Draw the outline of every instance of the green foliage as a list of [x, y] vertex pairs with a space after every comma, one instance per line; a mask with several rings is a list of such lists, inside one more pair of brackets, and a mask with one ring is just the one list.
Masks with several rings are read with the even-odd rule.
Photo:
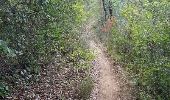
[[80, 99], [87, 100], [88, 99], [91, 93], [93, 86], [93, 81], [92, 80], [89, 76], [85, 78], [82, 82], [80, 87], [80, 91], [79, 96], [82, 98]]
[[[80, 17], [83, 13], [83, 8], [82, 3], [83, 2], [74, 0], [70, 1], [64, 1], [66, 0], [57, 1], [54, 0], [50, 1], [46, 1], [42, 0], [42, 1], [33, 0], [33, 1], [18, 0], [12, 1], [14, 0], [3, 0], [1, 4], [0, 11], [0, 20], [1, 32], [0, 36], [1, 42], [1, 49], [2, 47], [4, 53], [7, 53], [15, 59], [15, 61], [11, 62], [12, 64], [19, 65], [23, 65], [29, 67], [32, 71], [36, 71], [38, 65], [43, 63], [47, 63], [52, 60], [51, 59], [53, 55], [53, 53], [59, 52], [62, 47], [60, 46], [65, 45], [65, 43], [68, 38], [66, 37], [67, 34], [73, 34], [72, 29], [81, 21], [81, 17]], [[69, 38], [73, 38], [74, 37], [69, 37]]]
[[170, 69], [169, 65], [170, 61], [170, 33], [169, 35], [170, 27], [169, 20], [170, 2], [167, 0], [144, 0], [140, 1], [134, 0], [130, 0], [130, 2], [126, 0], [122, 2], [122, 1], [112, 4], [115, 5], [113, 9], [115, 10], [114, 15], [116, 17], [116, 21], [117, 25], [113, 27], [112, 33], [109, 36], [107, 44], [110, 52], [115, 51], [121, 56], [118, 56], [125, 65], [128, 66], [127, 69], [131, 73], [134, 78], [136, 85], [139, 86], [139, 99], [146, 100], [154, 99], [159, 100], [168, 100], [170, 97], [170, 73]]
[[[27, 70], [29, 74], [38, 74], [41, 70], [41, 66], [45, 66], [52, 61], [54, 57], [60, 61], [62, 61], [58, 63], [63, 63], [67, 65], [69, 62], [74, 63], [74, 67], [77, 67], [83, 69], [88, 69], [88, 63], [94, 56], [88, 52], [90, 51], [85, 50], [80, 43], [79, 37], [80, 33], [77, 32], [77, 27], [80, 26], [81, 22], [85, 20], [87, 15], [84, 8], [84, 2], [86, 1], [80, 0], [0, 0], [0, 58], [2, 61], [2, 67], [8, 66], [17, 70], [17, 68]], [[6, 91], [4, 86], [0, 86], [0, 92], [2, 95], [6, 95]]]
[[5, 54], [9, 57], [15, 57], [16, 56], [14, 52], [14, 50], [12, 50], [8, 47], [6, 42], [1, 40], [0, 41], [0, 53], [4, 53]]
[[0, 98], [6, 96], [9, 92], [9, 90], [8, 85], [7, 87], [4, 83], [0, 82]]

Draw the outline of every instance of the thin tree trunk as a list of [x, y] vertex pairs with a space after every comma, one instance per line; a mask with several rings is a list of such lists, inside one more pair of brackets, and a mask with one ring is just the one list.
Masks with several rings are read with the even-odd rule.
[[104, 13], [104, 19], [106, 22], [106, 16], [107, 14], [105, 4], [105, 0], [102, 0], [103, 7]]

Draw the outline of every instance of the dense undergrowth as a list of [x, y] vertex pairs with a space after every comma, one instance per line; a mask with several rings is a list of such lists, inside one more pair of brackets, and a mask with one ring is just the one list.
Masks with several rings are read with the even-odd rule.
[[[11, 99], [17, 99], [10, 95], [14, 94], [18, 96], [18, 99], [34, 99], [30, 97], [25, 96], [29, 94], [21, 95], [25, 98], [19, 98], [21, 94], [17, 94], [13, 93], [21, 91], [19, 87], [21, 86], [25, 87], [29, 85], [31, 86], [38, 85], [43, 81], [42, 77], [46, 77], [41, 74], [45, 73], [48, 68], [53, 72], [58, 72], [55, 74], [61, 74], [60, 69], [67, 69], [72, 70], [75, 74], [65, 81], [71, 82], [75, 83], [78, 79], [79, 83], [77, 89], [81, 88], [80, 95], [82, 95], [81, 91], [90, 92], [91, 88], [92, 88], [91, 83], [86, 85], [85, 89], [79, 85], [81, 84], [85, 84], [92, 81], [88, 78], [89, 61], [93, 59], [93, 55], [87, 49], [83, 47], [79, 38], [81, 32], [79, 30], [79, 26], [81, 26], [82, 22], [85, 21], [87, 16], [90, 16], [90, 12], [85, 9], [85, 5], [92, 1], [74, 0], [1, 0], [0, 3], [0, 52], [0, 98], [4, 98], [8, 96]], [[67, 100], [69, 97], [61, 93]], [[47, 78], [49, 78], [51, 74], [47, 74]], [[69, 85], [65, 85], [67, 86], [63, 88], [68, 88]], [[79, 99], [84, 96], [78, 96]], [[82, 76], [78, 74], [84, 73]], [[54, 66], [54, 68], [48, 66]], [[59, 84], [62, 86], [62, 83]], [[70, 98], [74, 98], [74, 96]]]
[[[93, 59], [93, 55], [84, 47], [80, 38], [81, 34], [80, 33], [82, 22], [86, 21], [87, 17], [92, 16], [100, 19], [99, 24], [103, 27], [112, 12], [114, 22], [112, 22], [113, 28], [110, 32], [98, 32], [100, 39], [106, 43], [109, 53], [123, 64], [132, 77], [134, 85], [136, 85], [138, 92], [137, 98], [143, 100], [149, 100], [153, 99], [158, 100], [168, 100], [170, 97], [170, 36], [169, 32], [170, 30], [170, 11], [170, 4], [169, 0], [102, 0], [104, 8], [103, 6], [104, 11], [100, 11], [100, 6], [95, 4], [93, 0], [83, 1], [85, 0], [0, 0], [0, 99], [35, 99], [39, 98], [48, 99], [87, 99], [92, 88], [92, 82], [88, 75], [89, 73], [89, 61]], [[101, 17], [100, 14], [106, 14]], [[49, 78], [53, 76], [53, 80]], [[30, 91], [34, 89], [38, 91]], [[36, 92], [37, 95], [31, 92]], [[51, 89], [55, 90], [57, 91], [52, 91]]]
[[[170, 39], [170, 21], [169, 17], [170, 13], [170, 4], [169, 0], [133, 0], [115, 1], [109, 0], [112, 1], [113, 16], [115, 17], [115, 22], [116, 22], [113, 26], [112, 31], [105, 33], [101, 33], [98, 35], [101, 39], [101, 40], [105, 42], [108, 48], [109, 53], [115, 58], [123, 64], [129, 73], [133, 80], [134, 85], [136, 85], [138, 94], [137, 98], [141, 100], [169, 100], [170, 96]], [[109, 6], [106, 1], [105, 6]]]

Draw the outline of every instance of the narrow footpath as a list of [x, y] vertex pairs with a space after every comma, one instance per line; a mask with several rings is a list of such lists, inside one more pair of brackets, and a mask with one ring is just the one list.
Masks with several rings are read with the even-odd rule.
[[126, 76], [123, 71], [122, 68], [107, 56], [106, 51], [104, 47], [98, 40], [95, 35], [96, 35], [94, 29], [93, 31], [93, 26], [96, 25], [96, 21], [94, 19], [93, 21], [89, 21], [89, 22], [84, 28], [83, 38], [86, 42], [89, 48], [95, 55], [95, 59], [92, 63], [93, 67], [92, 65], [91, 75], [94, 81], [94, 88], [91, 94], [91, 96], [90, 100], [134, 100], [133, 96], [131, 95], [132, 87], [126, 78]]

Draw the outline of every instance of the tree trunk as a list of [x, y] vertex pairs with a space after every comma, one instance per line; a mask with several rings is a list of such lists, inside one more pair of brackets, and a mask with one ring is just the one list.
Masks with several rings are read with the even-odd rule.
[[104, 19], [106, 22], [106, 18], [107, 14], [105, 4], [105, 0], [102, 0], [103, 7], [104, 13]]

